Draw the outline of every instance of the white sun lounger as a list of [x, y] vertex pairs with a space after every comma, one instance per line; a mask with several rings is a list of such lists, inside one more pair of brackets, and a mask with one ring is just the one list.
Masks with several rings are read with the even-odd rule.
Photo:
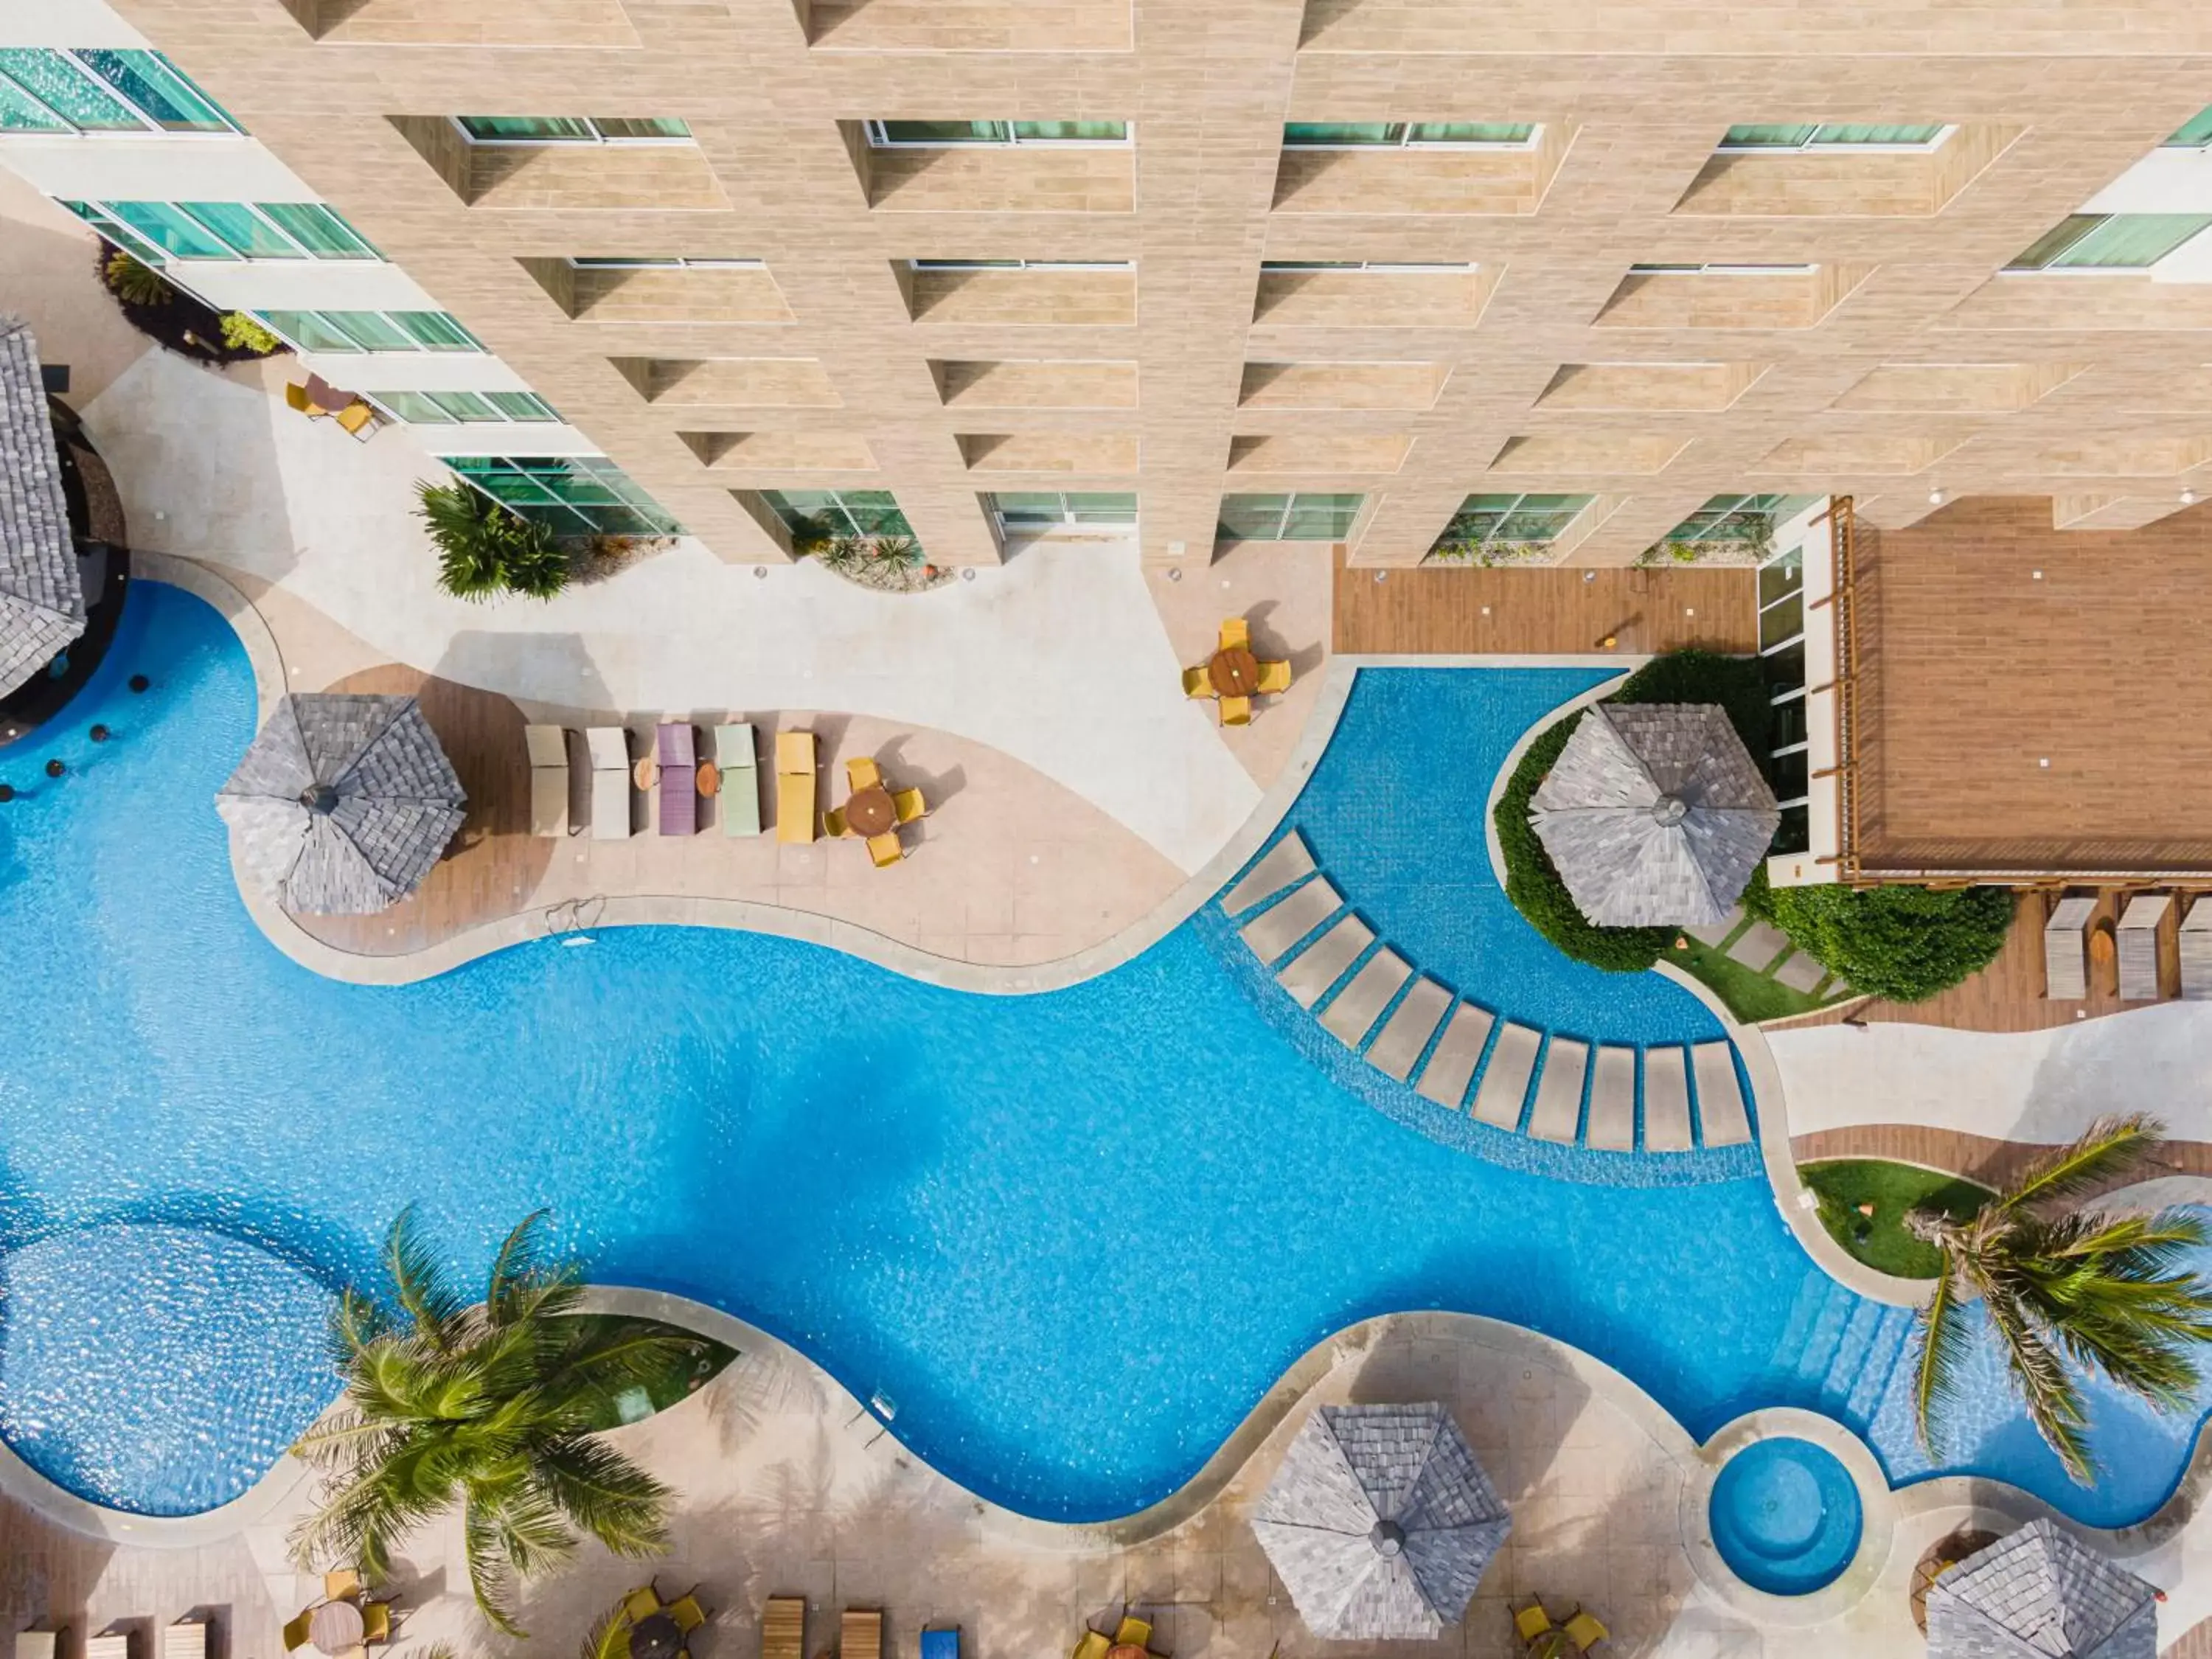
[[722, 724], [715, 728], [715, 758], [720, 778], [719, 808], [724, 835], [733, 837], [757, 837], [762, 832], [761, 802], [756, 731], [750, 721]]
[[629, 839], [632, 833], [631, 794], [633, 781], [628, 731], [622, 727], [592, 727], [586, 733], [592, 764], [592, 831], [593, 839]]
[[129, 1630], [108, 1630], [87, 1639], [84, 1649], [84, 1659], [131, 1659], [131, 1642]]
[[161, 1659], [207, 1659], [209, 1622], [204, 1619], [184, 1619], [173, 1623], [164, 1629]]
[[569, 831], [570, 769], [565, 729], [557, 725], [526, 725], [524, 735], [531, 768], [531, 832], [534, 836], [556, 837], [565, 836]]
[[2078, 1000], [2087, 997], [2086, 929], [2097, 904], [2094, 897], [2076, 896], [2061, 899], [2050, 913], [2044, 932], [2046, 1000]]
[[2212, 896], [2203, 896], [2193, 902], [2178, 933], [2181, 997], [2189, 1000], [2212, 1000]]
[[30, 1630], [17, 1632], [15, 1643], [15, 1659], [57, 1659], [61, 1638], [67, 1632], [65, 1627], [62, 1630]]
[[2159, 933], [2173, 902], [2171, 894], [2142, 894], [2130, 899], [2116, 928], [2119, 997], [2123, 1001], [2154, 1001], [2161, 998]]

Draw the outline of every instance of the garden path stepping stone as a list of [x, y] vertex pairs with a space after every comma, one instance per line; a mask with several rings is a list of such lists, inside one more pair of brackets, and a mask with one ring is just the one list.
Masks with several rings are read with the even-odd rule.
[[1341, 897], [1325, 878], [1317, 878], [1242, 927], [1241, 937], [1261, 961], [1272, 965], [1315, 928], [1343, 907]]
[[1755, 970], [1763, 971], [1770, 963], [1789, 948], [1790, 943], [1786, 935], [1768, 923], [1756, 921], [1741, 939], [1726, 952], [1729, 958]]
[[1355, 915], [1346, 915], [1276, 975], [1280, 985], [1301, 1007], [1311, 1009], [1374, 940], [1372, 930]]
[[1727, 937], [1745, 918], [1741, 904], [1731, 908], [1727, 915], [1717, 921], [1685, 927], [1680, 931], [1710, 947], [1717, 948]]
[[[1452, 1001], [1452, 993], [1425, 976], [1415, 981], [1366, 1053], [1368, 1062], [1397, 1081], [1405, 1082]], [[1462, 1078], [1459, 1091], [1449, 1103], [1455, 1109], [1466, 1084]], [[1468, 1063], [1470, 1075], [1474, 1056], [1480, 1056], [1479, 1044]]]
[[1580, 1125], [1583, 1091], [1589, 1056], [1589, 1045], [1580, 1040], [1554, 1036], [1547, 1051], [1528, 1128], [1529, 1134], [1549, 1140], [1568, 1143], [1575, 1141]]
[[1743, 1144], [1751, 1139], [1750, 1127], [1734, 1066], [1730, 1045], [1723, 1040], [1697, 1044], [1692, 1051], [1703, 1143], [1707, 1148]]
[[1224, 914], [1233, 915], [1247, 910], [1285, 889], [1316, 869], [1316, 864], [1301, 836], [1294, 830], [1274, 845], [1254, 864], [1243, 878], [1221, 900]]
[[1425, 1097], [1455, 1112], [1462, 1109], [1469, 1082], [1483, 1052], [1494, 1018], [1486, 1010], [1463, 1002], [1457, 1006], [1421, 1075], [1416, 1091]]
[[1772, 976], [1785, 987], [1809, 996], [1826, 974], [1826, 967], [1808, 955], [1801, 951], [1796, 953], [1773, 971]]
[[1322, 1026], [1348, 1047], [1355, 1048], [1376, 1024], [1382, 1012], [1412, 974], [1407, 963], [1386, 945], [1367, 960], [1320, 1017]]
[[1529, 1079], [1541, 1042], [1540, 1031], [1508, 1022], [1499, 1031], [1474, 1103], [1474, 1115], [1481, 1121], [1510, 1130], [1517, 1127]]
[[1632, 1151], [1635, 1135], [1636, 1051], [1628, 1047], [1607, 1045], [1598, 1048], [1594, 1065], [1588, 1124], [1583, 1144], [1595, 1149]]
[[1647, 1048], [1644, 1062], [1644, 1142], [1646, 1152], [1680, 1152], [1691, 1151], [1692, 1146], [1685, 1052], [1678, 1045]]

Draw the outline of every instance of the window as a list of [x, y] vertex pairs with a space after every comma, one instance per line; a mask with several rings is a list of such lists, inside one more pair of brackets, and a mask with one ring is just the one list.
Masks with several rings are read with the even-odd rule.
[[2146, 270], [2212, 224], [2212, 216], [2175, 214], [2071, 215], [2010, 262], [2006, 270], [2018, 271], [2063, 269]]
[[589, 257], [570, 256], [567, 263], [574, 270], [696, 268], [765, 269], [765, 262], [756, 258], [690, 258], [629, 256]]
[[1794, 544], [1760, 565], [1758, 574], [1759, 665], [1771, 700], [1767, 773], [1784, 813], [1772, 848], [1777, 853], [1801, 853], [1809, 847], [1808, 743], [1804, 659], [1803, 553], [1802, 544]]
[[1762, 550], [1771, 542], [1775, 525], [1821, 498], [1778, 494], [1717, 495], [1668, 532], [1662, 543], [1693, 549], [1733, 543], [1755, 546]]
[[1347, 533], [1364, 500], [1359, 494], [1225, 495], [1221, 504], [1217, 536], [1226, 540], [1339, 540]]
[[675, 118], [606, 118], [455, 116], [453, 121], [471, 143], [489, 144], [538, 144], [583, 143], [667, 143], [692, 142], [687, 122]]
[[1283, 143], [1285, 149], [1474, 148], [1522, 149], [1532, 147], [1540, 129], [1533, 124], [1287, 122], [1284, 125]]
[[890, 492], [877, 490], [783, 491], [765, 489], [761, 495], [788, 529], [808, 520], [825, 527], [831, 536], [884, 537], [896, 536], [912, 538], [915, 533]]
[[1805, 274], [1819, 270], [1818, 264], [1778, 264], [1640, 263], [1630, 265], [1629, 274], [1632, 276], [1669, 275], [1765, 276]]
[[2207, 107], [2162, 142], [2165, 147], [2212, 148], [2212, 107]]
[[605, 457], [440, 457], [458, 476], [522, 515], [565, 535], [681, 535], [681, 526]]
[[1589, 495], [1497, 494], [1468, 495], [1431, 551], [1451, 559], [1475, 559], [1512, 548], [1548, 544], [1560, 536], [1595, 497]]
[[1956, 129], [1948, 125], [1752, 125], [1729, 126], [1718, 148], [1723, 151], [1885, 150], [1925, 150], [1934, 149]]
[[411, 424], [449, 424], [463, 422], [559, 422], [562, 417], [535, 393], [509, 392], [370, 392], [361, 394], [397, 420]]
[[184, 259], [296, 259], [307, 258], [376, 259], [378, 253], [333, 210], [317, 204], [269, 204], [122, 202], [88, 203], [68, 201], [63, 204], [102, 234], [139, 257], [159, 263], [163, 256]]
[[1042, 270], [1127, 270], [1135, 269], [1133, 261], [1064, 261], [1024, 259], [934, 259], [912, 258], [908, 263], [915, 271], [957, 271], [1006, 269]]
[[1473, 272], [1477, 267], [1474, 263], [1397, 263], [1367, 261], [1262, 261], [1262, 274], [1323, 272], [1425, 273]]
[[872, 120], [866, 124], [870, 145], [880, 148], [914, 147], [1056, 145], [1110, 146], [1127, 144], [1132, 137], [1131, 125], [1123, 121], [1043, 122], [1005, 120], [956, 121]]
[[453, 317], [441, 312], [325, 311], [321, 312], [273, 311], [255, 313], [259, 319], [300, 350], [313, 352], [412, 351], [418, 350], [481, 352], [483, 347]]
[[0, 131], [143, 133], [147, 132], [236, 134], [243, 130], [160, 53], [146, 50], [0, 48]]
[[1060, 493], [1045, 492], [999, 492], [986, 498], [1003, 532], [1036, 533], [1065, 526], [1082, 526], [1133, 529], [1137, 526], [1138, 496], [1134, 492]]

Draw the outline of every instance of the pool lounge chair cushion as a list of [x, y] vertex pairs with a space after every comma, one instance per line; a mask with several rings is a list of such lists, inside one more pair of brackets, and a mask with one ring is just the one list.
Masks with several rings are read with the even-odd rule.
[[[531, 770], [531, 831], [534, 836], [557, 837], [567, 834], [569, 827], [570, 774], [565, 730], [557, 725], [526, 725], [524, 732]], [[337, 1600], [338, 1594], [353, 1595], [361, 1589], [358, 1576], [349, 1568], [324, 1574], [327, 1597]], [[343, 1580], [352, 1587], [343, 1592], [330, 1592], [328, 1585]]]
[[815, 738], [811, 732], [780, 732], [776, 740], [777, 805], [776, 838], [781, 843], [809, 844], [817, 839]]
[[881, 1659], [882, 1613], [878, 1610], [847, 1609], [842, 1616], [839, 1650], [840, 1659]]
[[593, 727], [586, 730], [586, 743], [592, 763], [592, 831], [593, 839], [627, 839], [631, 834], [631, 770], [627, 730], [622, 727]]
[[760, 797], [755, 730], [750, 722], [725, 724], [716, 728], [716, 760], [722, 777], [719, 799], [723, 831], [728, 837], [757, 836], [761, 833]]
[[162, 1659], [204, 1659], [208, 1650], [208, 1625], [205, 1620], [186, 1619], [174, 1622], [163, 1629]]
[[926, 1629], [921, 1632], [920, 1659], [960, 1659], [960, 1637], [957, 1626], [949, 1629]]
[[767, 1601], [762, 1623], [762, 1659], [803, 1659], [805, 1604], [801, 1597], [775, 1597]]
[[659, 774], [659, 833], [664, 836], [690, 836], [696, 831], [697, 783], [693, 729], [689, 722], [662, 722], [657, 728], [656, 738]]

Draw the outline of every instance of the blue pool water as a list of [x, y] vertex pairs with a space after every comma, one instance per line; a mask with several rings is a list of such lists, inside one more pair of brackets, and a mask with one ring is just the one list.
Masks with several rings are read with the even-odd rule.
[[1861, 1539], [1863, 1519], [1861, 1498], [1849, 1472], [1832, 1452], [1796, 1437], [1759, 1440], [1729, 1459], [1717, 1476], [1709, 1498], [1708, 1516], [1714, 1544], [1730, 1570], [1756, 1589], [1782, 1596], [1807, 1594], [1832, 1582], [1848, 1566]]
[[[1657, 1186], [1594, 1177], [1571, 1148], [1556, 1168], [1515, 1163], [1389, 1109], [1341, 1080], [1196, 920], [1115, 972], [1055, 994], [994, 999], [942, 991], [794, 941], [699, 929], [608, 930], [592, 947], [521, 946], [410, 988], [352, 988], [301, 969], [265, 943], [238, 901], [211, 796], [252, 737], [254, 693], [244, 653], [213, 611], [171, 588], [139, 584], [107, 664], [54, 732], [0, 755], [0, 778], [23, 793], [0, 811], [0, 925], [14, 971], [0, 1093], [0, 1436], [56, 1481], [120, 1508], [185, 1514], [240, 1492], [333, 1391], [307, 1304], [372, 1266], [390, 1217], [414, 1200], [458, 1269], [475, 1276], [508, 1225], [541, 1205], [601, 1280], [665, 1288], [723, 1308], [793, 1340], [862, 1396], [883, 1390], [914, 1450], [978, 1492], [1035, 1515], [1091, 1518], [1129, 1511], [1186, 1480], [1299, 1352], [1346, 1322], [1399, 1308], [1453, 1308], [1533, 1326], [1617, 1365], [1700, 1437], [1753, 1405], [1824, 1408], [1869, 1435], [1894, 1479], [1941, 1468], [2002, 1476], [2094, 1522], [2138, 1517], [2173, 1484], [2191, 1425], [2096, 1392], [2103, 1486], [2074, 1490], [1986, 1371], [1936, 1465], [1913, 1448], [1898, 1376], [1907, 1316], [1858, 1300], [1813, 1267], [1777, 1214], [1763, 1180], [1698, 1154], [1696, 1177]], [[1595, 1036], [1705, 1035], [1704, 1010], [1669, 986], [1567, 972], [1498, 908], [1470, 840], [1441, 874], [1423, 870], [1419, 817], [1363, 868], [1356, 794], [1377, 785], [1376, 750], [1463, 789], [1425, 797], [1462, 830], [1519, 732], [1589, 679], [1535, 670], [1365, 674], [1297, 812], [1346, 891], [1468, 994]], [[1455, 916], [1422, 920], [1432, 878]]]

